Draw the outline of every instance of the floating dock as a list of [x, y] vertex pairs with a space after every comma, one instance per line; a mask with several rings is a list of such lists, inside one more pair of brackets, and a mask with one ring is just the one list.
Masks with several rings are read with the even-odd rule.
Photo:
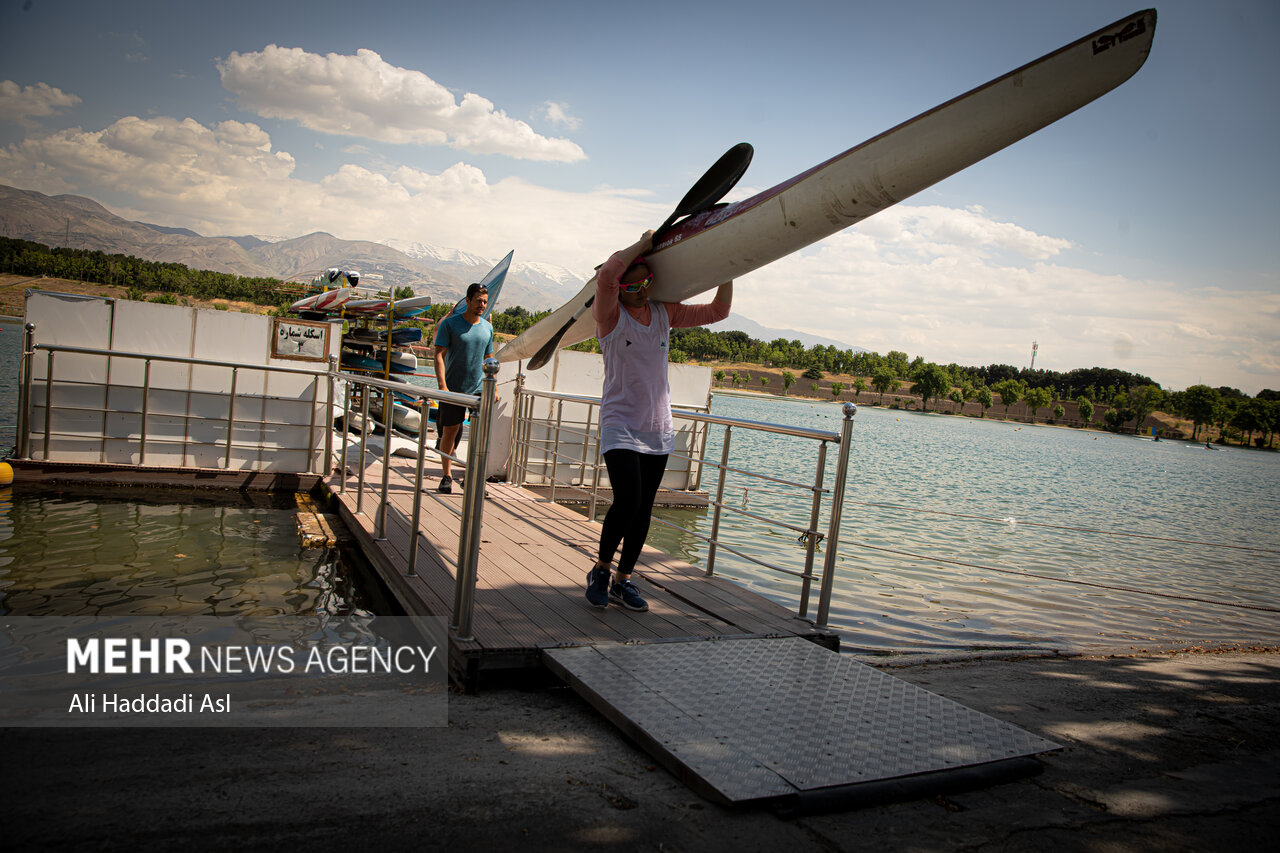
[[[649, 547], [644, 548], [633, 576], [651, 610], [637, 614], [612, 605], [604, 611], [587, 605], [583, 593], [599, 535], [599, 525], [571, 509], [538, 500], [530, 491], [501, 484], [487, 484], [471, 638], [449, 637], [450, 676], [465, 689], [477, 690], [485, 676], [518, 669], [550, 669], [687, 785], [709, 799], [726, 804], [767, 803], [787, 810], [875, 802], [989, 784], [1039, 771], [1029, 756], [1059, 748], [1051, 742], [838, 654], [839, 635], [797, 616], [772, 601]], [[411, 613], [440, 616], [451, 613], [462, 501], [460, 489], [447, 496], [434, 491], [440, 471], [429, 467], [424, 477], [419, 530], [409, 530], [414, 494], [414, 461], [391, 458], [382, 538], [377, 535], [377, 501], [367, 493], [362, 508], [352, 480], [336, 476], [324, 482], [334, 508], [389, 587]], [[408, 570], [410, 536], [420, 536], [415, 574]], [[381, 463], [375, 460], [365, 471], [366, 482], [382, 482]]]

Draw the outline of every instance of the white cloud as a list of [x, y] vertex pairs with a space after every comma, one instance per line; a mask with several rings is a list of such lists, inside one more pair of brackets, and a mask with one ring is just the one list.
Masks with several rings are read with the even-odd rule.
[[895, 349], [936, 362], [972, 365], [999, 363], [1028, 366], [1032, 341], [1040, 343], [1037, 367], [1064, 371], [1079, 367], [1108, 366], [1143, 374], [1175, 391], [1202, 380], [1236, 385], [1252, 392], [1280, 384], [1280, 292], [1235, 291], [1219, 288], [1189, 289], [1170, 282], [1138, 280], [1087, 271], [1047, 260], [1071, 244], [984, 217], [978, 211], [898, 205], [816, 245], [748, 275], [735, 291], [735, 312], [766, 321], [770, 327], [799, 329], [881, 352]]
[[543, 106], [543, 115], [551, 124], [563, 126], [570, 130], [577, 130], [581, 125], [581, 120], [570, 113], [568, 104], [560, 102], [547, 101]]
[[587, 158], [581, 147], [569, 139], [540, 136], [525, 122], [512, 118], [479, 94], [466, 93], [458, 104], [450, 91], [423, 73], [391, 65], [373, 50], [359, 49], [354, 56], [331, 53], [323, 56], [302, 50], [269, 45], [259, 52], [242, 54], [235, 51], [217, 64], [225, 88], [235, 94], [241, 107], [264, 117], [292, 120], [314, 131], [401, 144], [443, 145], [477, 154], [496, 154], [537, 161], [576, 162]]
[[114, 210], [127, 218], [184, 226], [206, 235], [263, 233], [297, 235], [323, 230], [348, 239], [380, 240], [394, 238], [460, 247], [497, 258], [514, 248], [531, 259], [555, 262], [587, 275], [615, 247], [626, 243], [666, 215], [669, 207], [636, 200], [637, 192], [603, 187], [586, 193], [552, 190], [513, 177], [491, 184], [482, 170], [462, 161], [437, 174], [402, 166], [379, 172], [349, 163], [317, 181], [297, 179], [292, 155], [274, 150], [269, 135], [255, 124], [227, 121], [208, 128], [191, 119], [127, 117], [100, 131], [66, 130], [0, 149], [0, 182], [49, 194], [73, 193], [133, 198], [132, 207]]
[[[900, 205], [744, 277], [735, 291], [735, 311], [770, 326], [811, 332], [882, 352], [895, 349], [945, 364], [1029, 363], [1032, 340], [1040, 342], [1037, 366], [1058, 370], [1099, 365], [1141, 373], [1174, 390], [1201, 381], [1238, 386], [1250, 393], [1280, 384], [1280, 284], [1247, 291], [1224, 287], [1194, 289], [1162, 281], [1138, 280], [1073, 268], [1064, 259], [1070, 242], [995, 220], [979, 211]], [[438, 173], [401, 166], [379, 171], [348, 163], [319, 180], [299, 179], [291, 154], [274, 150], [269, 134], [255, 124], [229, 121], [206, 127], [191, 119], [127, 117], [98, 132], [66, 130], [0, 149], [0, 183], [48, 192], [133, 199], [114, 211], [127, 218], [192, 228], [207, 235], [268, 233], [295, 236], [322, 230], [347, 239], [421, 241], [497, 258], [514, 248], [519, 259], [559, 264], [587, 278], [593, 266], [665, 217], [674, 203], [631, 188], [600, 187], [584, 193], [555, 190], [513, 176], [492, 183], [477, 166], [461, 161]]]
[[62, 110], [73, 107], [81, 102], [81, 98], [58, 89], [42, 82], [24, 87], [10, 80], [0, 81], [0, 120], [13, 121], [27, 127], [35, 126], [33, 118], [51, 116]]

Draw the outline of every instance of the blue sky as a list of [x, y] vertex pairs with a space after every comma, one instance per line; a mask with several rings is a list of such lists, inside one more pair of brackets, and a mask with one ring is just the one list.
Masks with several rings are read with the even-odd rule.
[[[321, 229], [347, 239], [399, 239], [564, 266], [584, 278], [608, 253], [658, 223], [710, 163], [736, 141], [752, 142], [756, 160], [731, 200], [764, 189], [929, 108], [1141, 8], [1108, 0], [1065, 2], [649, 2], [640, 7], [597, 2], [75, 2], [8, 0], [0, 8], [0, 184], [92, 197], [122, 216], [213, 233], [292, 237]], [[1280, 3], [1175, 1], [1160, 4], [1155, 46], [1145, 68], [1119, 89], [1041, 132], [839, 235], [745, 277], [736, 290], [735, 310], [770, 327], [799, 329], [883, 352], [896, 348], [941, 363], [1026, 365], [1038, 340], [1037, 366], [1061, 370], [1100, 365], [1146, 374], [1172, 391], [1200, 382], [1244, 389], [1280, 388], [1280, 240], [1274, 208], [1280, 196], [1280, 171], [1273, 162], [1280, 114]]]

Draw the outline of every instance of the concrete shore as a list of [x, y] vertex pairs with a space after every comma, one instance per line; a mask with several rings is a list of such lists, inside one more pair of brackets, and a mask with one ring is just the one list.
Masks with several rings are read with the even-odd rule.
[[1280, 834], [1280, 654], [1269, 648], [1210, 653], [917, 662], [888, 667], [893, 675], [1065, 745], [1062, 751], [1044, 756], [1039, 776], [974, 791], [886, 805], [785, 818], [765, 809], [725, 809], [702, 800], [637, 749], [568, 689], [556, 687], [507, 688], [450, 697], [447, 729], [4, 729], [6, 846], [10, 850], [156, 849], [349, 849], [753, 851], [808, 850], [1042, 850], [1046, 851], [1263, 850]]

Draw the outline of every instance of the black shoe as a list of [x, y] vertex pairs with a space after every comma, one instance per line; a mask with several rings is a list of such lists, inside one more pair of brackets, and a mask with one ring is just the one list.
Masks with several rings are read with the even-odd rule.
[[585, 593], [586, 598], [592, 606], [603, 609], [607, 608], [610, 600], [609, 589], [609, 582], [611, 573], [609, 568], [596, 566], [587, 574], [587, 587]]
[[448, 476], [444, 476], [441, 480], [437, 490], [439, 493], [450, 494], [452, 491], [452, 487], [453, 479]]
[[609, 599], [614, 603], [636, 612], [646, 612], [649, 608], [647, 602], [641, 597], [635, 584], [630, 580], [613, 583], [609, 590]]

